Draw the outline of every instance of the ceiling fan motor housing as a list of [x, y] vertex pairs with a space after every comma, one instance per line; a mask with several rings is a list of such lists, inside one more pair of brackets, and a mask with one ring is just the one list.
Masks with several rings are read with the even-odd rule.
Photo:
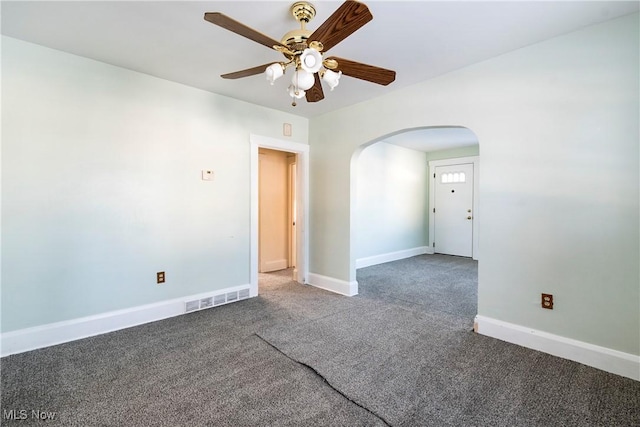
[[300, 51], [304, 50], [307, 46], [307, 41], [312, 32], [308, 30], [304, 29], [299, 29], [290, 31], [283, 36], [281, 43], [286, 46], [293, 51]]
[[290, 9], [291, 13], [297, 21], [299, 21], [301, 25], [301, 29], [292, 30], [285, 34], [281, 40], [282, 44], [288, 47], [293, 51], [299, 51], [304, 50], [307, 46], [307, 41], [312, 32], [306, 29], [306, 24], [312, 20], [316, 14], [315, 8], [310, 2], [301, 1], [293, 4]]

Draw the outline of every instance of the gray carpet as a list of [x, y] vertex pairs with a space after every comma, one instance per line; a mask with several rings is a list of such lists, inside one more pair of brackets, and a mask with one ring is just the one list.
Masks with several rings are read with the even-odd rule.
[[417, 257], [362, 269], [358, 273], [361, 294], [357, 305], [345, 311], [291, 328], [274, 327], [258, 334], [296, 361], [311, 367], [343, 394], [395, 426], [640, 426], [640, 383], [572, 362], [475, 334], [472, 329], [477, 297], [476, 262], [463, 258], [435, 255]]
[[28, 410], [28, 418], [24, 420], [1, 420], [2, 425], [42, 425], [30, 416], [32, 410], [55, 412], [57, 417], [46, 425], [78, 426], [384, 426], [377, 417], [340, 395], [312, 370], [289, 359], [255, 334], [260, 328], [292, 325], [324, 317], [348, 308], [352, 302], [347, 298], [314, 288], [295, 284], [285, 276], [286, 272], [261, 276], [260, 297], [53, 347], [1, 358], [1, 410]]
[[[360, 296], [348, 298], [289, 281], [290, 271], [260, 276], [260, 297], [134, 328], [1, 359], [2, 409], [56, 411], [56, 419], [45, 424], [70, 426], [181, 425], [250, 426], [258, 425], [333, 426], [431, 426], [640, 426], [640, 383], [611, 374], [471, 333], [475, 313], [477, 264], [467, 259], [437, 255], [423, 256], [358, 270]], [[3, 425], [42, 425], [30, 417], [23, 421], [3, 421]]]

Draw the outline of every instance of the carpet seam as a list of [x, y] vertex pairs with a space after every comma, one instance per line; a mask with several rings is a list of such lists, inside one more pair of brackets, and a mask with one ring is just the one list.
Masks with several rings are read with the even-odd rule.
[[337, 388], [328, 381], [326, 377], [317, 370], [311, 366], [301, 361], [295, 359], [284, 352], [264, 338], [257, 333], [254, 333], [257, 337], [274, 349], [290, 360], [305, 367], [315, 373], [319, 377], [332, 389], [343, 397], [357, 406], [365, 410], [379, 419], [386, 425], [390, 427], [393, 427], [385, 418], [373, 411], [352, 399], [343, 392]]

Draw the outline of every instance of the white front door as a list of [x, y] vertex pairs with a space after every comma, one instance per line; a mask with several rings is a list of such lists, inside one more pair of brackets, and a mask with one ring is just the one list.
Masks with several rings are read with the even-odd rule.
[[435, 225], [434, 236], [434, 251], [437, 253], [469, 257], [473, 255], [473, 187], [474, 164], [464, 164], [434, 167], [435, 183], [434, 189], [435, 199], [433, 212]]

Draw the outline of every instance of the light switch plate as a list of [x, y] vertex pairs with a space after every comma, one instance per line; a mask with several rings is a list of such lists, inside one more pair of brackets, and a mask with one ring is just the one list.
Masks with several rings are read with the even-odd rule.
[[214, 172], [211, 170], [202, 170], [202, 180], [207, 181], [212, 181], [214, 177]]

